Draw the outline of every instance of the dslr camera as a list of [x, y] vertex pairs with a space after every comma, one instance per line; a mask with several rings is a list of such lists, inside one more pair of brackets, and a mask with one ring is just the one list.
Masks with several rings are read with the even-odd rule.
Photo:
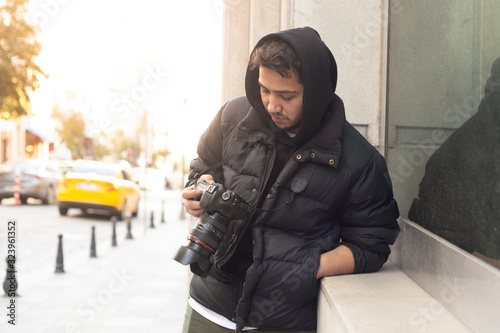
[[195, 188], [201, 190], [200, 206], [204, 212], [187, 237], [188, 243], [180, 247], [175, 254], [173, 259], [184, 265], [189, 265], [192, 272], [201, 277], [206, 277], [211, 269], [211, 257], [216, 251], [228, 227], [230, 221], [245, 218], [248, 214], [252, 212], [252, 208], [240, 197], [232, 191], [224, 188], [223, 185], [217, 183], [209, 184], [204, 181], [200, 181]]

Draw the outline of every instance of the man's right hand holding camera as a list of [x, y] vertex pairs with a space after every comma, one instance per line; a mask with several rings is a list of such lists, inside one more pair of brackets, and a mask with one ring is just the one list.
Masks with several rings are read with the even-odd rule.
[[[196, 217], [200, 217], [204, 211], [200, 207], [200, 202], [197, 200], [193, 200], [200, 197], [202, 193], [202, 191], [195, 189], [194, 184], [184, 189], [181, 194], [182, 198], [182, 203], [185, 208], [187, 213]], [[212, 176], [213, 175], [205, 174], [200, 177], [198, 181], [203, 180], [208, 183], [211, 184], [215, 182]]]

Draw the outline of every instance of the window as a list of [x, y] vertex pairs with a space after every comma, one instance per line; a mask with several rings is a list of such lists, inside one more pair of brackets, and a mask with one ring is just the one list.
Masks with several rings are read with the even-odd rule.
[[500, 13], [500, 2], [495, 0], [473, 1], [400, 1], [399, 11], [390, 14], [389, 43], [387, 117], [388, 150], [387, 154], [388, 164], [401, 214], [447, 240], [495, 265], [500, 263], [500, 21], [496, 14]]

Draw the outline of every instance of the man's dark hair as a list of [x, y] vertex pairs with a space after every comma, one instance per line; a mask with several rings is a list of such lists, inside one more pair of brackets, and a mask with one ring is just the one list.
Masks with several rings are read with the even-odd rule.
[[300, 61], [295, 52], [289, 44], [281, 40], [275, 39], [266, 41], [260, 46], [255, 49], [250, 58], [249, 67], [252, 71], [259, 68], [261, 66], [271, 69], [275, 71], [285, 78], [291, 78], [291, 71], [295, 72], [300, 84], [303, 81]]

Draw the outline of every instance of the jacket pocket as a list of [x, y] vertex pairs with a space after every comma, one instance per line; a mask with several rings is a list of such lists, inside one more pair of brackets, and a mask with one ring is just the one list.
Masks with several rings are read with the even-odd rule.
[[300, 252], [304, 255], [303, 260], [292, 262], [288, 261], [268, 260], [256, 286], [253, 293], [248, 319], [249, 323], [255, 326], [284, 328], [311, 327], [315, 327], [317, 298], [319, 286], [319, 282], [316, 278], [319, 265], [319, 250], [306, 248], [302, 248]]
[[298, 251], [302, 256], [301, 260], [294, 261], [269, 259], [264, 262], [264, 269], [255, 288], [255, 294], [258, 295], [271, 298], [273, 301], [292, 304], [299, 306], [311, 302], [317, 295], [319, 283], [316, 277], [318, 271], [320, 254], [319, 249], [303, 248]]

